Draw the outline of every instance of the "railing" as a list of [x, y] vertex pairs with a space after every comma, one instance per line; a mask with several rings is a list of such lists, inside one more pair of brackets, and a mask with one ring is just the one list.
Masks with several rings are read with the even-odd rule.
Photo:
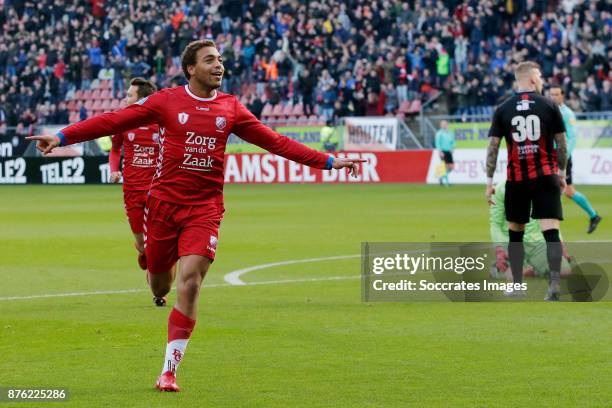
[[[448, 121], [451, 128], [464, 128], [471, 124], [473, 125], [472, 134], [479, 134], [480, 139], [486, 138], [488, 133], [488, 125], [491, 121], [492, 115], [483, 114], [473, 115], [467, 115], [423, 115], [421, 125], [421, 138], [427, 147], [433, 147], [433, 140], [442, 120]], [[576, 126], [579, 139], [588, 140], [589, 147], [612, 147], [612, 111], [605, 111], [601, 112], [577, 112], [576, 115], [577, 122]]]
[[436, 101], [440, 98], [444, 91], [439, 91], [422, 104], [421, 108], [419, 112], [419, 126], [422, 140], [424, 145], [430, 147], [433, 145], [433, 138], [429, 139], [430, 138], [424, 137], [429, 134], [424, 130], [427, 125], [425, 122], [425, 109], [432, 105]]

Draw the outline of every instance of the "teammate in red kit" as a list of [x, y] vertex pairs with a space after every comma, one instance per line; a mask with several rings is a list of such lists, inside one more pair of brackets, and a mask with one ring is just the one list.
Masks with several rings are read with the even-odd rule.
[[[159, 152], [159, 129], [157, 124], [140, 127], [112, 136], [112, 148], [109, 155], [109, 163], [111, 171], [110, 179], [111, 183], [118, 183], [122, 176], [120, 169], [121, 149], [124, 148], [123, 179], [124, 202], [129, 223], [135, 239], [135, 246], [139, 253], [138, 261], [142, 269], [146, 270], [146, 258], [144, 254], [143, 221], [146, 198], [154, 173]], [[153, 83], [142, 78], [133, 78], [130, 83], [125, 100], [125, 105], [130, 105], [145, 97], [149, 96], [157, 90]]]
[[177, 301], [168, 319], [168, 340], [162, 372], [155, 386], [162, 391], [179, 391], [175, 375], [196, 322], [199, 293], [203, 279], [214, 259], [218, 241], [218, 233], [223, 214], [224, 155], [228, 136], [232, 133], [273, 153], [302, 164], [321, 169], [349, 169], [353, 176], [357, 176], [359, 159], [337, 158], [318, 152], [269, 129], [241, 104], [235, 96], [218, 92], [224, 72], [222, 58], [213, 41], [200, 39], [189, 44], [182, 54], [182, 68], [189, 85], [159, 91], [122, 110], [103, 114], [67, 127], [56, 135], [34, 136], [29, 140], [38, 140], [37, 148], [47, 154], [56, 147], [93, 139], [108, 134], [114, 134], [152, 123], [158, 123], [160, 127], [160, 153], [145, 210], [145, 248], [151, 288], [155, 296], [163, 297], [170, 291], [173, 279], [170, 268], [179, 258], [181, 262], [177, 278]]
[[[146, 257], [144, 247], [144, 212], [147, 196], [156, 167], [159, 150], [159, 128], [157, 124], [146, 125], [112, 136], [112, 148], [109, 155], [109, 164], [111, 169], [110, 182], [115, 183], [120, 181], [122, 174], [120, 170], [121, 152], [122, 145], [124, 150], [123, 177], [124, 205], [130, 226], [135, 239], [135, 247], [138, 252], [138, 264], [143, 270], [147, 270]], [[126, 94], [125, 105], [130, 105], [143, 98], [147, 97], [157, 91], [156, 86], [150, 81], [138, 77], [132, 79]], [[164, 306], [166, 302], [166, 297], [154, 297], [153, 301], [158, 306]]]

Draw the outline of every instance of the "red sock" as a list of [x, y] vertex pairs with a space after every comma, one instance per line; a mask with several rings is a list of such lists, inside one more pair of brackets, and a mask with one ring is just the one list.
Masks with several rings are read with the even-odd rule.
[[189, 339], [196, 323], [196, 321], [188, 317], [182, 313], [175, 307], [171, 311], [168, 320], [168, 342], [179, 339]]
[[175, 373], [182, 359], [189, 339], [196, 323], [196, 321], [188, 317], [175, 308], [173, 308], [168, 319], [168, 340], [165, 357], [164, 365], [162, 369], [162, 374], [168, 371]]

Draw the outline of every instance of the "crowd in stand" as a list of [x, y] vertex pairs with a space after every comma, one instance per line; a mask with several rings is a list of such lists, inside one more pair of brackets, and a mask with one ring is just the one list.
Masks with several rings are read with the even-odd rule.
[[539, 61], [548, 83], [562, 84], [570, 106], [579, 111], [611, 111], [612, 105], [610, 62], [612, 58], [612, 7], [608, 1], [536, 0], [441, 1], [357, 0], [319, 1], [295, 0], [121, 0], [0, 0], [0, 126], [17, 126], [26, 133], [33, 123], [67, 123], [68, 112], [65, 102], [77, 90], [90, 88], [97, 78], [111, 80], [113, 96], [122, 97], [130, 77], [142, 76], [154, 79], [160, 87], [179, 85], [183, 80], [180, 69], [180, 52], [192, 39], [214, 38], [223, 55], [226, 68], [223, 91], [241, 94], [254, 112], [260, 114], [264, 103], [303, 103], [305, 115], [316, 113], [330, 119], [352, 115], [381, 115], [397, 113], [406, 101], [425, 100], [440, 91], [450, 113], [485, 113], [513, 90], [513, 63], [523, 60]]

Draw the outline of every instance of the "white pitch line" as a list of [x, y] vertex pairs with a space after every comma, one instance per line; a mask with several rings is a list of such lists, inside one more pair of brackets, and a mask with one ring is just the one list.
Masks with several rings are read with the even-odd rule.
[[248, 285], [240, 279], [241, 276], [249, 272], [279, 266], [307, 263], [334, 260], [358, 258], [362, 255], [343, 255], [341, 256], [335, 256], [303, 259], [299, 260], [290, 260], [257, 265], [241, 269], [227, 273], [224, 277], [224, 281], [232, 285]]
[[[61, 293], [5, 297], [0, 297], [0, 301], [10, 301], [49, 298], [61, 298], [66, 297], [89, 296], [102, 295], [125, 294], [131, 293], [148, 292], [150, 289], [126, 289], [124, 290], [94, 291], [88, 292], [79, 292]], [[345, 280], [358, 279], [362, 276], [356, 275], [351, 276], [339, 276], [315, 278], [308, 278], [296, 279], [263, 281], [243, 283], [241, 286], [274, 285], [280, 284], [324, 281]], [[210, 288], [227, 287], [237, 286], [229, 283], [222, 283], [218, 284], [203, 284], [204, 289]]]

